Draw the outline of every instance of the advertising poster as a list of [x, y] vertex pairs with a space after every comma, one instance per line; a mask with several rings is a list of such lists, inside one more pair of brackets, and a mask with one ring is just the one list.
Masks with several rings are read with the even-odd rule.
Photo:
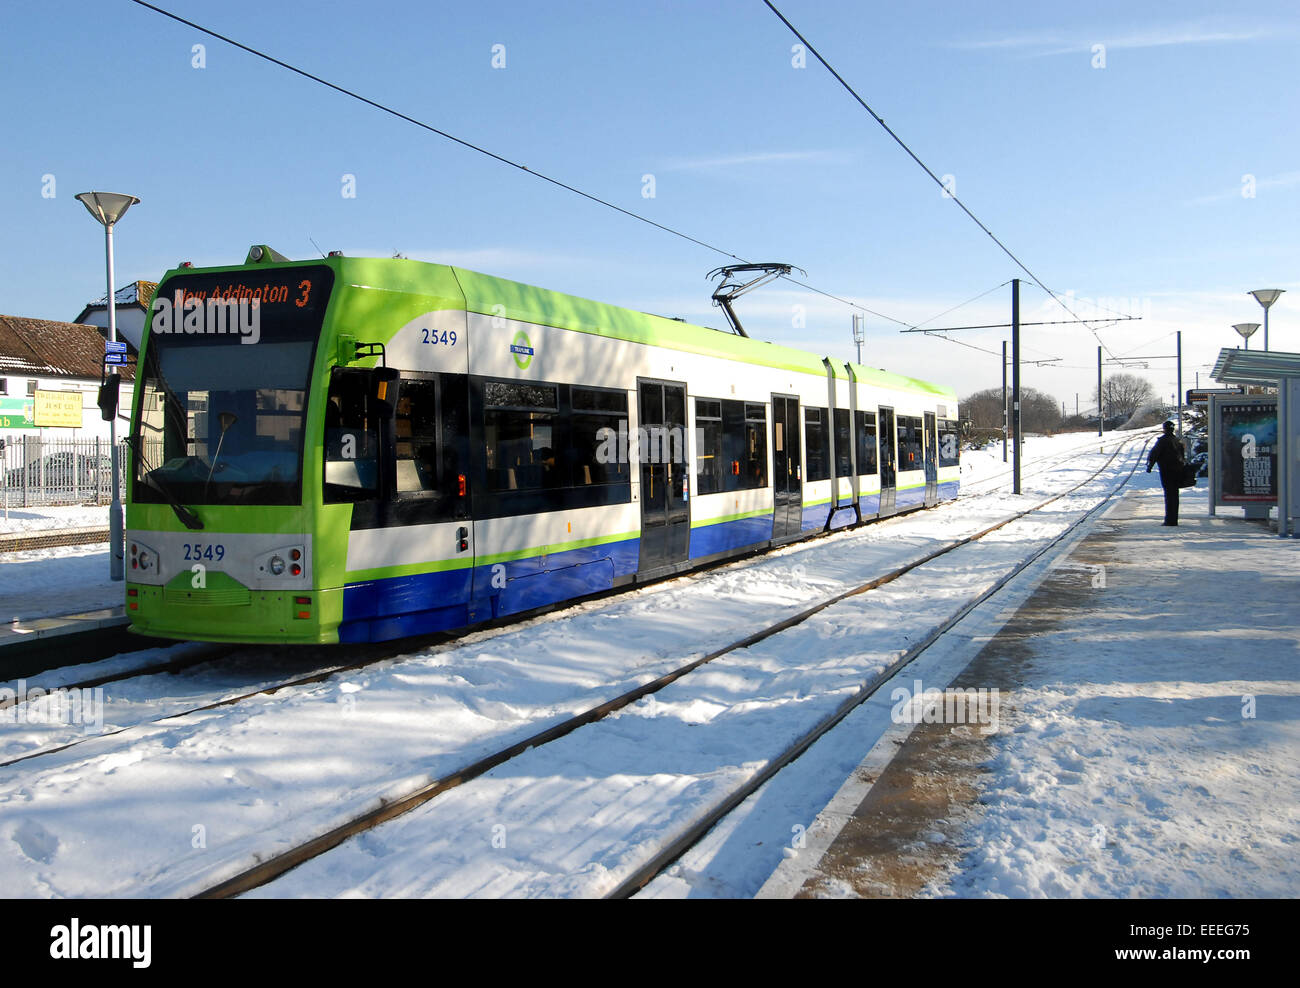
[[1278, 431], [1276, 402], [1219, 404], [1219, 426], [1222, 454], [1219, 458], [1219, 502], [1226, 505], [1277, 503], [1277, 443]]
[[34, 402], [32, 397], [22, 398], [11, 398], [5, 397], [0, 399], [0, 429], [30, 429], [35, 428], [33, 409]]

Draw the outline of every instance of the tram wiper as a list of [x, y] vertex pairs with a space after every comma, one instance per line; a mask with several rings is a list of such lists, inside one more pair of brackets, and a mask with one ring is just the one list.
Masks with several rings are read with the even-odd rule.
[[220, 454], [222, 443], [227, 432], [237, 420], [237, 416], [231, 412], [224, 411], [219, 413], [218, 418], [221, 430], [217, 449], [212, 460], [204, 488], [204, 498], [206, 502], [207, 491]]
[[205, 528], [204, 523], [194, 511], [183, 504], [154, 477], [155, 470], [142, 452], [139, 434], [133, 434], [127, 438], [132, 451], [143, 463], [146, 469], [141, 478], [163, 496], [180, 521], [190, 530], [201, 530]]

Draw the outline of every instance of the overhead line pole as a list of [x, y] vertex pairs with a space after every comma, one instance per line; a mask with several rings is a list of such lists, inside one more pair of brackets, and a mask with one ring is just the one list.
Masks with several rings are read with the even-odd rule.
[[1015, 444], [1013, 471], [1013, 493], [1017, 495], [1021, 494], [1022, 439], [1021, 420], [1019, 308], [1019, 294], [1020, 278], [1012, 279], [1012, 405], [1013, 429]]
[[1004, 339], [1002, 343], [1002, 396], [1003, 442], [1002, 459], [1005, 464], [1008, 459], [1008, 441], [1010, 418], [1008, 403], [1007, 376], [1007, 343]]
[[1178, 436], [1181, 443], [1183, 433], [1182, 422], [1183, 395], [1182, 384], [1182, 362], [1181, 331], [1177, 331], [1177, 377], [1176, 392]]
[[1104, 432], [1104, 417], [1102, 393], [1102, 363], [1103, 359], [1102, 348], [1099, 344], [1097, 355], [1097, 379], [1098, 401], [1099, 423], [1099, 438], [1103, 436]]

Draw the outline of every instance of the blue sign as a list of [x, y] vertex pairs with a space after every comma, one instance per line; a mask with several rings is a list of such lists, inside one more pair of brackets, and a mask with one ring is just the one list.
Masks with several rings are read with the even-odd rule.
[[119, 341], [105, 341], [105, 350], [106, 354], [113, 354], [118, 353], [123, 354], [127, 354], [127, 343]]
[[105, 355], [104, 362], [105, 365], [127, 365], [127, 355], [124, 353], [109, 353]]

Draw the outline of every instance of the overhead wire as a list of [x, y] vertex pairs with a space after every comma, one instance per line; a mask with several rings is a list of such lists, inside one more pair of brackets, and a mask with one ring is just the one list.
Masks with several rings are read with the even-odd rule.
[[[130, 0], [138, 5], [351, 98], [421, 128], [468, 149], [595, 203], [740, 263], [750, 263], [746, 258], [583, 190], [482, 146], [453, 134], [285, 61], [144, 0]], [[785, 278], [800, 287], [864, 312], [905, 326], [909, 324], [803, 282]]]
[[935, 315], [910, 328], [918, 329], [933, 321], [974, 302], [1011, 283], [1011, 278], [961, 303]]
[[[1088, 321], [1081, 319], [1064, 301], [1061, 297], [1047, 286], [951, 191], [935, 173], [862, 98], [834, 67], [824, 58], [816, 48], [781, 12], [770, 0], [762, 0], [765, 4], [800, 41], [855, 100], [944, 192], [946, 197], [952, 199], [967, 216], [1039, 287], [1053, 297], [1062, 308], [1074, 318], [1088, 326]], [[1088, 327], [1104, 350], [1110, 350], [1092, 326]]]

